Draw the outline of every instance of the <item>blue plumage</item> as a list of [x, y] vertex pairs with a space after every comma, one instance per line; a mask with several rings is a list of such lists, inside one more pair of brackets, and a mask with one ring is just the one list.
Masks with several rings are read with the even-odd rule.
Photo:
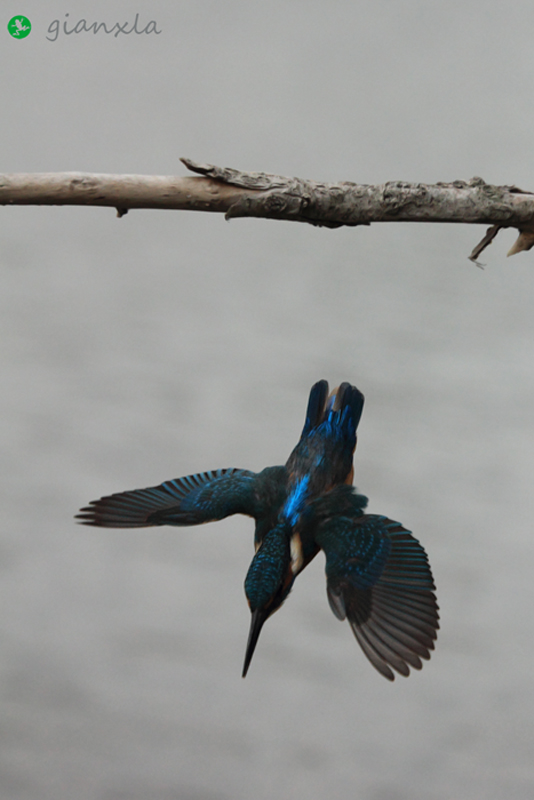
[[245, 580], [245, 591], [252, 615], [243, 671], [246, 675], [264, 621], [284, 603], [297, 576], [322, 548], [326, 557], [327, 596], [332, 610], [339, 619], [347, 619], [366, 656], [380, 673], [392, 681], [393, 670], [408, 676], [410, 666], [419, 669], [433, 647], [439, 620], [432, 577], [425, 551], [408, 530], [384, 516], [364, 514], [368, 499], [354, 492], [352, 485], [356, 434], [364, 403], [363, 395], [349, 383], [343, 383], [329, 395], [327, 381], [320, 381], [311, 388], [302, 435], [284, 466], [269, 467], [258, 473], [236, 468], [213, 470], [164, 482], [158, 486], [115, 494], [93, 501], [76, 516], [85, 525], [122, 528], [163, 525], [188, 526], [214, 521], [239, 513], [255, 518], [255, 554]]
[[287, 522], [290, 527], [295, 526], [305, 507], [309, 491], [310, 475], [305, 475], [297, 479], [291, 487], [284, 505], [281, 512], [282, 516]]

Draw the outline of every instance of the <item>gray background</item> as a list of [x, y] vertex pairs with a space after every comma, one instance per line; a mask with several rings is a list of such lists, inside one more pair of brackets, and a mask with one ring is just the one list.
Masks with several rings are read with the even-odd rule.
[[[465, 259], [484, 232], [482, 227], [393, 224], [334, 231], [281, 222], [236, 220], [201, 213], [136, 211], [119, 220], [107, 209], [13, 207], [0, 209], [2, 434], [0, 795], [7, 800], [294, 800], [499, 800], [531, 797], [534, 788], [532, 663], [534, 658], [533, 409], [534, 261], [531, 253], [505, 260], [515, 235], [504, 231], [484, 255], [485, 272]], [[0, 168], [4, 171], [79, 171], [184, 174], [179, 155], [226, 166], [335, 181], [483, 179], [533, 189], [534, 5], [530, 2], [291, 2], [107, 2], [27, 3], [2, 3]], [[266, 624], [246, 682], [239, 678], [250, 616], [241, 586], [253, 551], [251, 521], [239, 518], [191, 530], [108, 531], [76, 527], [71, 516], [92, 498], [201, 470], [231, 465], [255, 469], [285, 461], [301, 430], [310, 385], [322, 378], [355, 382], [367, 396], [356, 462], [356, 485], [370, 497], [370, 510], [400, 520], [422, 540], [433, 565], [443, 619], [437, 650], [422, 672], [389, 684], [368, 665], [346, 624], [337, 622], [326, 604], [322, 556], [301, 576], [284, 608]], [[52, 20], [132, 21], [137, 11], [142, 25], [155, 18], [161, 36], [61, 35], [54, 44], [45, 38]], [[21, 10], [33, 20], [31, 37], [16, 42], [4, 30], [8, 19]]]

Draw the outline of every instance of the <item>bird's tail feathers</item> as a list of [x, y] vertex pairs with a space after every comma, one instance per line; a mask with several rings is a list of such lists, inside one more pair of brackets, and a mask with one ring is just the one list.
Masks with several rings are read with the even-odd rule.
[[358, 389], [347, 382], [343, 382], [340, 386], [334, 389], [330, 394], [326, 401], [325, 416], [343, 427], [348, 425], [356, 431], [362, 414], [364, 403], [364, 396]]
[[342, 383], [328, 394], [328, 384], [327, 380], [322, 380], [311, 386], [305, 422], [301, 437], [304, 438], [326, 421], [333, 425], [342, 427], [348, 436], [354, 436], [362, 414], [364, 402], [364, 396], [356, 387], [347, 382]]
[[324, 420], [325, 407], [327, 402], [329, 386], [327, 380], [321, 380], [312, 386], [309, 397], [304, 428], [302, 432], [302, 437], [306, 436], [309, 432], [318, 426]]

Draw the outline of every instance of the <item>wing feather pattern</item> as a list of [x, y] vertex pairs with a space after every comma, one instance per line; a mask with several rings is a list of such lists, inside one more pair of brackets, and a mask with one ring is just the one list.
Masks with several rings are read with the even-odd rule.
[[102, 527], [121, 528], [145, 527], [165, 524], [183, 526], [194, 525], [221, 519], [232, 514], [240, 513], [255, 517], [257, 509], [256, 473], [240, 469], [230, 468], [203, 472], [164, 482], [159, 486], [113, 494], [91, 502], [87, 507], [82, 508], [76, 518], [83, 524]]
[[395, 679], [393, 670], [407, 677], [411, 668], [422, 669], [422, 659], [430, 659], [439, 626], [439, 616], [432, 574], [425, 551], [413, 535], [399, 524], [383, 516], [363, 515], [359, 517], [332, 517], [319, 527], [315, 538], [325, 552], [328, 598], [334, 614], [341, 619], [347, 618], [355, 636], [366, 656], [376, 669], [389, 680]]

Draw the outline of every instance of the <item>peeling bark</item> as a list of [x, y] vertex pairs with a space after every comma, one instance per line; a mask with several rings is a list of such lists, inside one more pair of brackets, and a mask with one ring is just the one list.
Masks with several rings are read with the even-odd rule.
[[333, 228], [344, 226], [369, 225], [374, 222], [437, 222], [482, 224], [492, 226], [470, 256], [474, 262], [502, 228], [514, 227], [520, 232], [518, 238], [508, 254], [512, 255], [534, 247], [534, 193], [521, 190], [515, 186], [497, 186], [485, 183], [481, 178], [447, 183], [427, 184], [392, 181], [379, 185], [368, 185], [349, 182], [326, 183], [261, 173], [242, 172], [234, 169], [199, 164], [187, 159], [181, 159], [189, 170], [197, 173], [202, 177], [119, 175], [68, 173], [14, 174], [0, 176], [0, 204], [90, 205], [115, 207], [120, 217], [133, 208], [181, 209], [224, 213], [226, 218], [255, 217], [295, 221]]

